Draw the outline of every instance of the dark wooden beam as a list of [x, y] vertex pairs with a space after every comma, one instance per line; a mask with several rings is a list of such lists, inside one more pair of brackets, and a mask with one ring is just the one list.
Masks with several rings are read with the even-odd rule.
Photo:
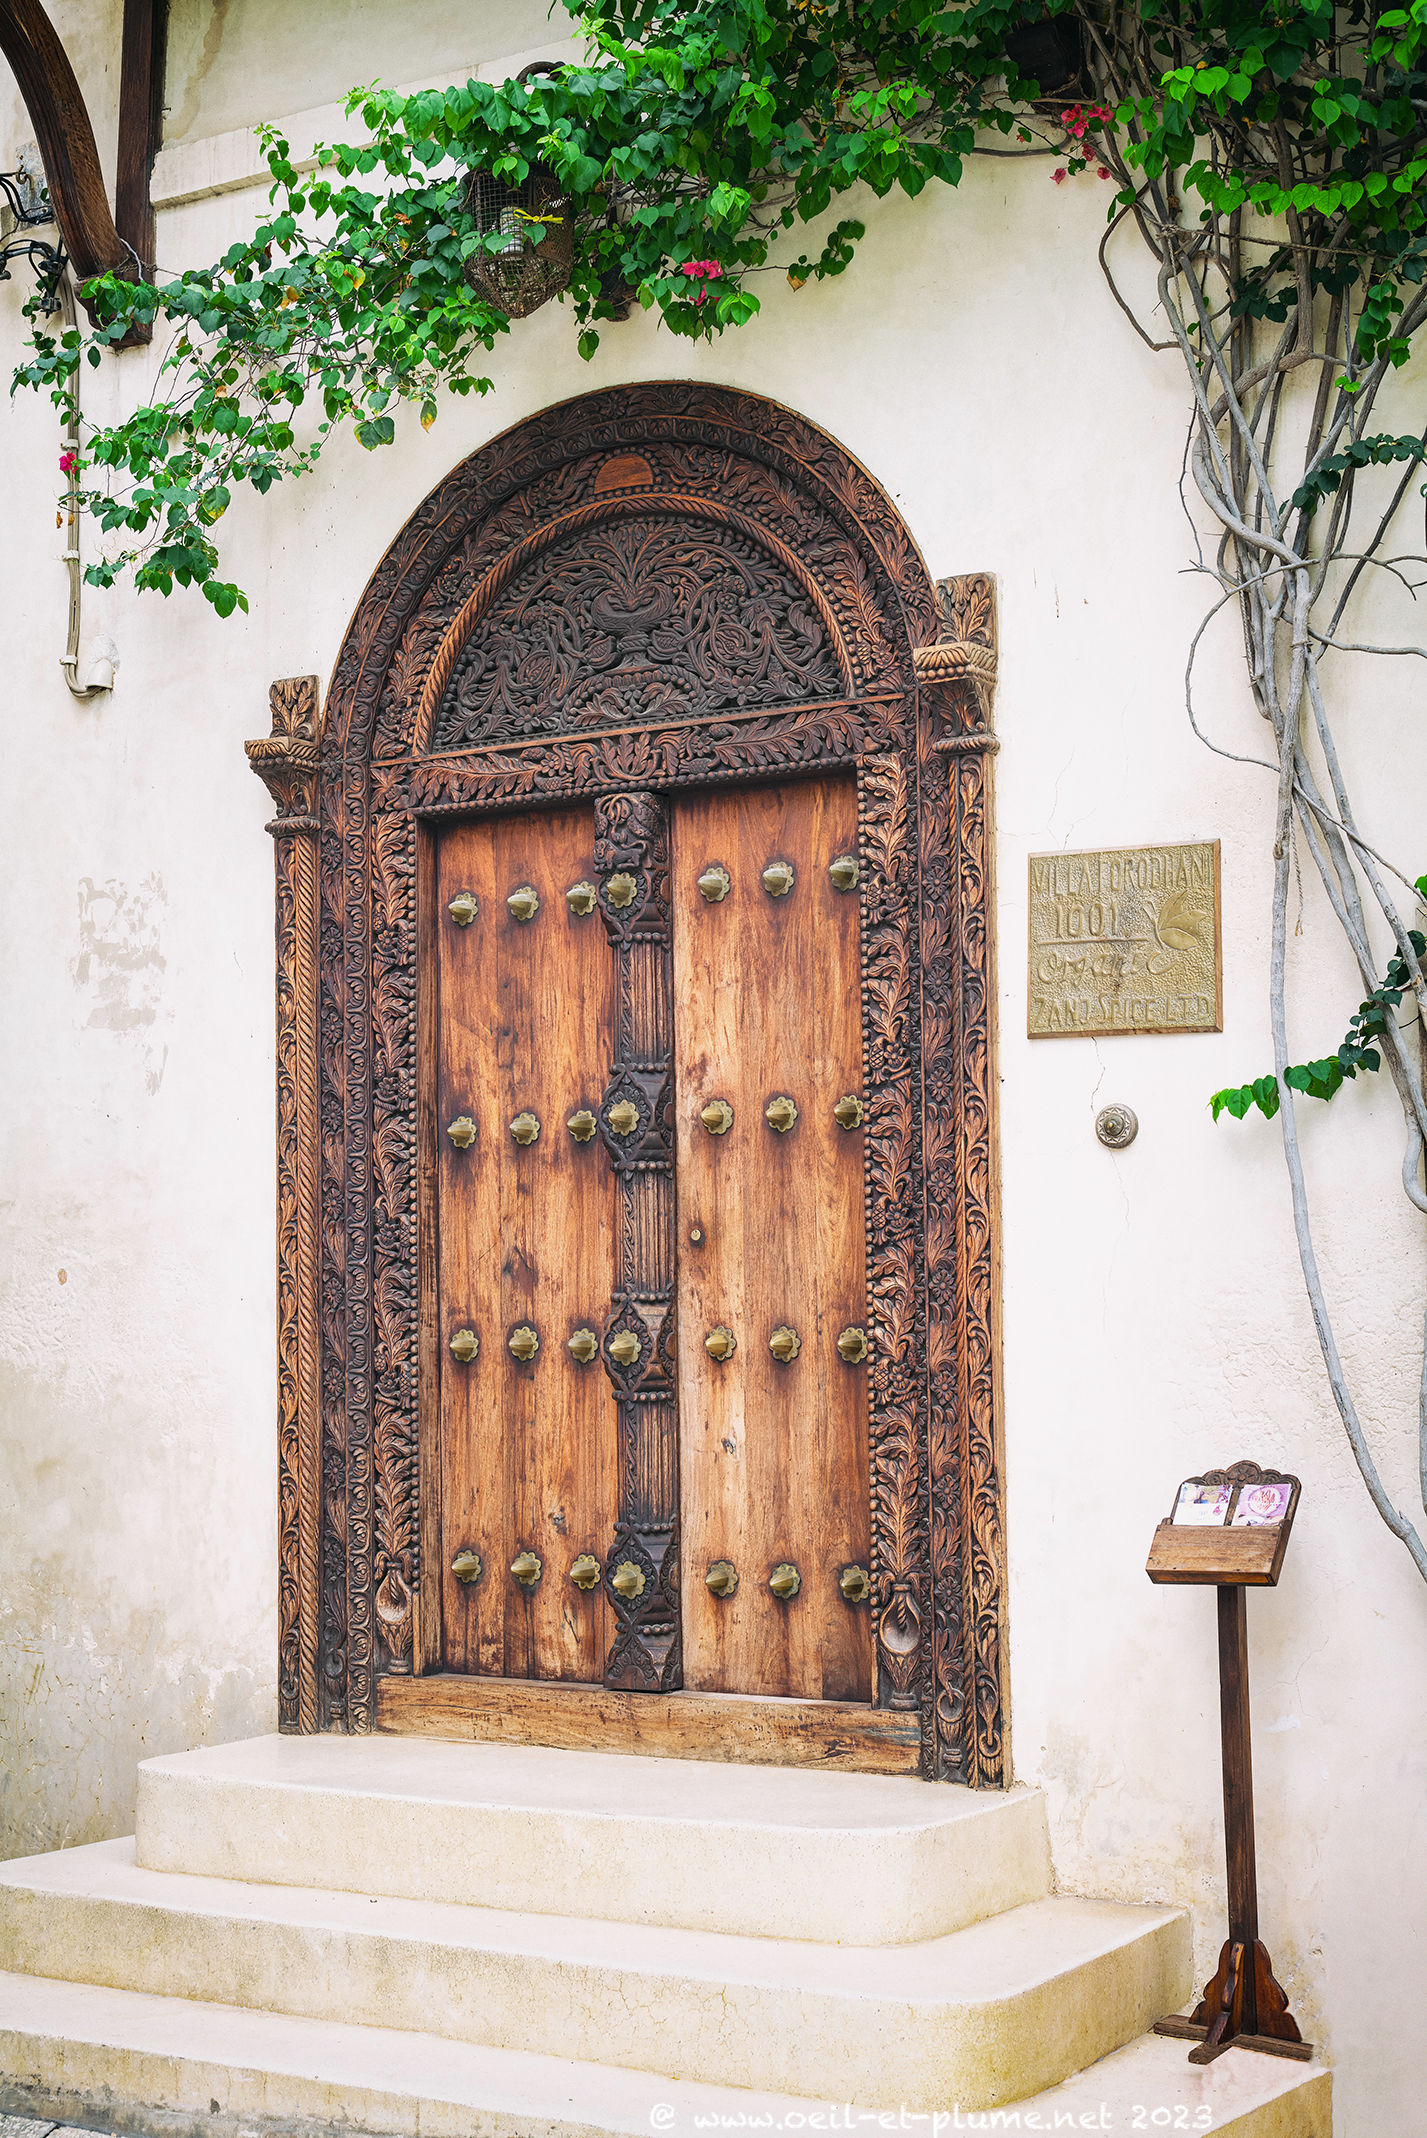
[[125, 0], [122, 38], [115, 213], [118, 237], [133, 250], [147, 279], [152, 277], [154, 266], [154, 215], [150, 193], [151, 167], [162, 141], [164, 58], [168, 0]]
[[14, 73], [36, 135], [57, 220], [68, 255], [79, 281], [133, 262], [112, 218], [88, 110], [65, 50], [39, 0], [0, 0], [0, 49]]

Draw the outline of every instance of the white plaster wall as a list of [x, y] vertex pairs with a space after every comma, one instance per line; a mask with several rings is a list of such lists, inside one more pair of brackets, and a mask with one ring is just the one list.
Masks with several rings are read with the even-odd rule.
[[[1335, 2061], [1343, 2138], [1417, 2127], [1416, 2022], [1427, 1993], [1422, 1901], [1427, 1591], [1367, 1504], [1328, 1400], [1295, 1260], [1276, 1127], [1209, 1122], [1207, 1093], [1272, 1065], [1265, 1012], [1272, 780], [1196, 743], [1182, 712], [1184, 649], [1207, 600], [1177, 490], [1187, 411], [1183, 373], [1132, 336], [1094, 265], [1105, 202], [1093, 180], [1053, 188], [1045, 164], [974, 163], [959, 194], [865, 205], [869, 240], [846, 278], [796, 295], [767, 275], [762, 321], [708, 351], [671, 340], [642, 316], [612, 330], [588, 367], [557, 307], [518, 327], [490, 363], [497, 390], [375, 456], [340, 442], [314, 478], [262, 504], [240, 499], [223, 524], [228, 562], [253, 609], [223, 624], [192, 596], [94, 601], [122, 661], [112, 702], [76, 707], [60, 681], [65, 586], [52, 526], [57, 447], [49, 412], [30, 398], [0, 410], [6, 644], [4, 1206], [4, 1486], [0, 1493], [0, 1812], [14, 1853], [125, 1829], [138, 1756], [269, 1727], [273, 1697], [270, 860], [241, 739], [265, 731], [271, 677], [330, 668], [361, 585], [413, 507], [462, 455], [548, 402], [616, 381], [687, 374], [771, 395], [828, 429], [888, 487], [934, 573], [995, 572], [1002, 645], [997, 803], [1012, 1704], [1016, 1772], [1048, 1790], [1060, 1882], [1079, 1892], [1192, 1903], [1207, 1976], [1222, 1924], [1213, 1604], [1208, 1593], [1152, 1589], [1142, 1571], [1149, 1535], [1183, 1474], [1245, 1453], [1302, 1474], [1304, 1498], [1282, 1588], [1250, 1596], [1263, 1930], [1304, 2027]], [[1215, 837], [1224, 842], [1224, 1034], [1030, 1042], [1025, 1038], [1026, 857], [1030, 852]], [[1303, 1120], [1330, 1294], [1368, 1428], [1392, 1488], [1410, 1508], [1424, 1276], [1421, 1230], [1394, 1187], [1399, 1151], [1391, 1095], [1365, 1082]], [[1412, 663], [1384, 664], [1356, 691], [1343, 736], [1371, 838], [1418, 873], [1425, 754]], [[1359, 989], [1311, 883], [1292, 948], [1294, 1048], [1315, 1055], [1336, 1045]], [[1230, 750], [1263, 749], [1228, 618], [1200, 657], [1200, 718]], [[163, 212], [159, 256], [170, 266], [215, 256], [257, 204], [240, 190]], [[287, 112], [336, 99], [384, 34], [374, 7], [325, 68], [295, 46]], [[260, 0], [231, 0], [208, 79], [238, 81], [267, 17]], [[115, 10], [69, 0], [86, 87], [108, 113], [100, 59]], [[97, 411], [135, 398], [153, 363], [139, 351], [109, 361], [89, 391]], [[1095, 1142], [1093, 1112], [1112, 1097], [1138, 1109], [1140, 1139], [1119, 1156]], [[28, 131], [0, 75], [0, 168]], [[1399, 642], [1415, 630], [1403, 596], [1388, 594], [1371, 619]], [[549, 32], [534, 6], [498, 30], [524, 53]], [[0, 356], [21, 345], [15, 286], [0, 289]], [[405, 39], [406, 79], [440, 67], [437, 30], [429, 51]], [[213, 92], [211, 124], [254, 115]]]

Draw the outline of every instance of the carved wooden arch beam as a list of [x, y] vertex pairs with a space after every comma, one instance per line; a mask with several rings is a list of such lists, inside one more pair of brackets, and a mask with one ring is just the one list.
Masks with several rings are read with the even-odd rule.
[[0, 0], [0, 50], [13, 70], [43, 157], [51, 198], [67, 252], [79, 281], [134, 262], [136, 257], [120, 237], [110, 207], [88, 110], [65, 49], [39, 0]]
[[773, 557], [798, 584], [824, 624], [848, 698], [857, 696], [857, 683], [843, 633], [825, 593], [794, 550], [754, 517], [694, 493], [647, 489], [600, 496], [552, 520], [506, 552], [472, 589], [438, 645], [420, 697], [412, 744], [418, 754], [428, 749], [442, 700], [459, 658], [486, 608], [524, 567], [563, 538], [588, 526], [649, 514], [650, 510], [707, 521], [739, 533]]

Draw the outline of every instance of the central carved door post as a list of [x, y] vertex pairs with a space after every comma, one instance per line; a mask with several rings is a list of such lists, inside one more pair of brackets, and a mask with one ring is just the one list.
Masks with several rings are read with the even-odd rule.
[[636, 791], [597, 800], [595, 848], [600, 910], [619, 965], [618, 1013], [611, 1078], [599, 1110], [600, 1132], [620, 1181], [621, 1205], [613, 1310], [602, 1350], [616, 1397], [620, 1448], [620, 1506], [604, 1582], [619, 1624], [603, 1675], [607, 1686], [664, 1693], [682, 1687], [678, 1517], [677, 1393], [674, 1308], [675, 1220], [672, 1058], [672, 945], [668, 811], [656, 795]]

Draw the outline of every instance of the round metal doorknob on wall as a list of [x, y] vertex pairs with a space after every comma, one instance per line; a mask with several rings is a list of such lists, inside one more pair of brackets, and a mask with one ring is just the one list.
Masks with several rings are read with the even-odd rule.
[[1135, 1111], [1124, 1104], [1113, 1104], [1099, 1110], [1095, 1120], [1095, 1134], [1103, 1146], [1116, 1150], [1128, 1147], [1136, 1138], [1138, 1131], [1138, 1120]]

